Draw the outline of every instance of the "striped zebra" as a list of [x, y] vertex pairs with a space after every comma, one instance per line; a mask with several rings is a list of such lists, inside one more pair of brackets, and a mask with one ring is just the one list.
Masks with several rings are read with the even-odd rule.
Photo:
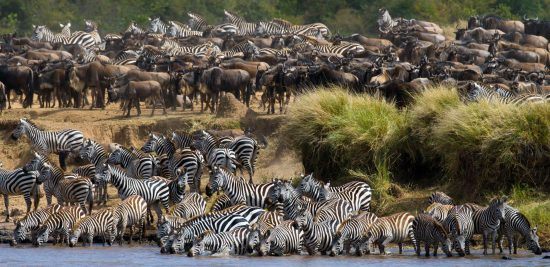
[[248, 237], [251, 230], [241, 227], [240, 228], [236, 228], [229, 231], [220, 233], [206, 232], [201, 239], [195, 240], [191, 248], [188, 253], [188, 256], [192, 257], [200, 255], [204, 255], [207, 253], [211, 254], [236, 255], [243, 255], [247, 253]]
[[163, 162], [160, 163], [161, 173], [167, 178], [177, 177], [178, 170], [184, 170], [188, 177], [189, 177], [188, 182], [191, 192], [195, 192], [200, 193], [200, 180], [202, 175], [204, 163], [204, 159], [200, 151], [196, 150], [187, 149], [183, 149], [176, 152], [172, 158], [166, 158], [162, 157], [159, 159]]
[[256, 25], [254, 34], [256, 35], [263, 36], [267, 35], [269, 36], [278, 35], [282, 35], [287, 33], [287, 31], [282, 25], [272, 22], [258, 22]]
[[320, 35], [324, 37], [329, 37], [331, 34], [330, 30], [327, 26], [322, 23], [315, 23], [303, 25], [294, 25], [288, 21], [281, 19], [274, 19], [270, 22], [280, 25], [284, 30], [285, 34], [296, 35], [300, 35], [311, 36]]
[[115, 186], [117, 188], [119, 196], [122, 200], [134, 195], [139, 195], [145, 200], [148, 206], [154, 206], [157, 214], [157, 219], [160, 219], [162, 215], [162, 211], [160, 205], [162, 205], [166, 211], [168, 211], [169, 203], [169, 189], [164, 181], [154, 180], [142, 180], [129, 177], [125, 171], [119, 167], [108, 165], [101, 174], [101, 178]]
[[[96, 174], [101, 173], [107, 161], [108, 157], [106, 152], [102, 145], [88, 138], [83, 144], [79, 151], [79, 156], [84, 160], [88, 161], [95, 166], [95, 170]], [[98, 204], [106, 205], [108, 199], [107, 184], [104, 180], [100, 179], [96, 179], [94, 178], [97, 188], [97, 192]]]
[[236, 52], [237, 53], [241, 53], [243, 54], [245, 58], [251, 58], [254, 56], [259, 55], [259, 49], [252, 41], [248, 40], [239, 43], [227, 50], [222, 52], [227, 57], [235, 57]]
[[157, 238], [159, 247], [161, 247], [161, 253], [166, 253], [168, 248], [167, 245], [171, 245], [168, 241], [170, 237], [173, 233], [181, 228], [188, 220], [187, 218], [183, 218], [178, 216], [166, 215], [162, 217], [157, 226]]
[[215, 233], [220, 233], [229, 231], [236, 228], [249, 226], [249, 220], [238, 214], [225, 214], [222, 216], [200, 216], [188, 221], [181, 229], [173, 243], [170, 249], [173, 252], [181, 254], [186, 251], [185, 247], [191, 245], [195, 239], [196, 236], [198, 236], [206, 231], [211, 231]]
[[186, 194], [182, 201], [175, 206], [172, 212], [172, 215], [187, 219], [201, 215], [205, 213], [206, 209], [206, 202], [200, 194], [193, 192], [191, 192]]
[[[244, 174], [243, 169], [247, 171], [249, 176], [249, 183], [253, 183], [252, 179], [254, 175], [257, 157], [259, 153], [260, 148], [257, 141], [251, 137], [245, 136], [239, 136], [222, 146], [224, 146], [228, 148], [235, 152], [237, 161], [240, 167], [241, 173]], [[226, 142], [219, 138], [220, 148], [224, 142]]]
[[347, 184], [348, 189], [342, 191], [336, 192], [332, 192], [330, 189], [330, 182], [326, 184], [320, 192], [320, 200], [340, 199], [347, 201], [351, 204], [353, 211], [370, 211], [371, 191], [372, 191], [370, 187], [367, 183], [363, 182], [355, 181]]
[[507, 199], [508, 198], [505, 197], [501, 198], [493, 199], [489, 205], [489, 206], [473, 212], [473, 216], [474, 228], [474, 234], [483, 234], [484, 255], [487, 255], [487, 244], [488, 238], [491, 238], [492, 254], [495, 254], [496, 239], [498, 234], [498, 231], [500, 226], [501, 220], [505, 220], [505, 208]]
[[171, 140], [174, 145], [176, 149], [181, 149], [190, 148], [193, 143], [193, 138], [191, 134], [185, 132], [181, 132], [175, 131], [173, 133], [172, 131], [172, 136]]
[[437, 202], [435, 202], [425, 209], [424, 212], [428, 213], [430, 215], [439, 222], [441, 223], [445, 220], [448, 215], [449, 211], [454, 207], [451, 205], [444, 205]]
[[74, 175], [86, 178], [90, 180], [94, 183], [95, 183], [96, 171], [95, 165], [93, 164], [86, 164], [88, 165], [79, 166], [72, 169], [70, 173], [74, 174]]
[[144, 157], [140, 157], [128, 149], [124, 147], [119, 147], [110, 154], [106, 162], [109, 164], [115, 164], [119, 165], [127, 171], [129, 176], [142, 179], [148, 179], [155, 174], [155, 161], [151, 156]]
[[417, 256], [420, 256], [421, 250], [420, 245], [421, 241], [425, 243], [425, 256], [429, 257], [430, 246], [432, 245], [434, 249], [433, 256], [437, 256], [438, 247], [440, 243], [442, 250], [448, 257], [452, 256], [450, 251], [451, 247], [451, 242], [444, 227], [438, 221], [433, 218], [428, 214], [421, 213], [417, 215], [413, 222], [413, 226], [414, 236], [416, 240], [416, 246], [415, 248]]
[[164, 42], [161, 46], [161, 50], [165, 50], [165, 54], [169, 56], [176, 56], [193, 55], [197, 57], [204, 57], [208, 52], [212, 51], [217, 52], [221, 52], [218, 46], [210, 42], [206, 42], [206, 43], [193, 46], [174, 46], [174, 43], [166, 42], [166, 38]]
[[343, 42], [341, 44], [335, 45], [330, 44], [326, 45], [313, 45], [313, 49], [318, 51], [322, 53], [333, 54], [342, 56], [346, 57], [349, 55], [354, 55], [359, 54], [365, 52], [365, 48], [360, 44], [357, 43]]
[[156, 33], [165, 34], [169, 31], [170, 25], [169, 25], [162, 21], [159, 17], [155, 18], [151, 18], [149, 17], [148, 19], [150, 23], [149, 26], [149, 32]]
[[65, 171], [66, 167], [65, 160], [68, 154], [78, 152], [83, 143], [84, 137], [82, 132], [72, 129], [56, 131], [45, 131], [41, 129], [28, 119], [24, 118], [20, 120], [18, 125], [11, 134], [11, 138], [14, 140], [18, 140], [22, 135], [26, 135], [30, 141], [32, 149], [42, 155], [49, 155], [49, 153], [54, 153], [59, 154], [59, 160], [61, 168]]
[[443, 224], [449, 235], [453, 243], [453, 247], [457, 253], [461, 256], [470, 255], [470, 241], [474, 233], [473, 210], [465, 205], [457, 205], [450, 210], [448, 215]]
[[304, 234], [302, 230], [298, 228], [294, 220], [287, 220], [282, 222], [274, 228], [270, 230], [266, 234], [266, 238], [261, 241], [260, 248], [260, 255], [272, 255], [279, 256], [291, 254], [295, 254], [300, 255], [304, 244]]
[[[41, 175], [37, 178], [37, 182], [44, 184], [44, 189], [48, 205], [50, 205], [52, 201], [52, 196], [56, 197], [58, 203], [63, 206], [65, 203], [70, 204], [78, 204], [86, 214], [91, 214], [93, 207], [93, 185], [89, 179], [72, 175], [64, 175], [63, 171], [59, 168], [47, 162], [43, 164], [43, 165], [40, 171]], [[89, 211], [86, 207], [86, 202], [89, 202]]]
[[378, 17], [377, 22], [379, 31], [382, 33], [386, 34], [390, 32], [395, 25], [396, 27], [397, 23], [391, 17], [389, 13], [385, 8], [381, 8], [378, 12]]
[[347, 254], [350, 254], [351, 247], [355, 247], [355, 252], [357, 256], [361, 256], [363, 253], [361, 249], [361, 243], [363, 239], [363, 236], [367, 231], [371, 224], [375, 222], [379, 218], [373, 213], [367, 212], [363, 212], [359, 214], [348, 219], [343, 221], [338, 227], [334, 235], [334, 236], [330, 253], [330, 256], [335, 256], [341, 254], [345, 249]]
[[[300, 183], [297, 188], [298, 193], [301, 195], [306, 196], [316, 201], [320, 201], [322, 196], [321, 195], [321, 191], [324, 190], [324, 184], [320, 181], [314, 178], [312, 173], [306, 176], [302, 176]], [[354, 181], [337, 187], [330, 187], [327, 189], [331, 192], [339, 192], [348, 190], [354, 187], [359, 186], [361, 182]]]
[[258, 220], [250, 227], [259, 230], [262, 235], [266, 233], [267, 231], [268, 230], [274, 228], [284, 220], [284, 213], [281, 211], [266, 211], [258, 217]]
[[28, 214], [23, 218], [19, 220], [14, 221], [15, 227], [13, 234], [13, 239], [10, 243], [11, 246], [15, 245], [22, 242], [30, 237], [31, 241], [33, 239], [30, 235], [34, 232], [38, 230], [40, 225], [41, 225], [53, 214], [58, 212], [62, 207], [58, 204], [54, 204], [43, 208], [33, 211]]
[[243, 18], [233, 13], [226, 10], [224, 10], [225, 17], [225, 21], [233, 24], [238, 27], [237, 35], [253, 35], [256, 31], [256, 23], [252, 23], [246, 22], [247, 21]]
[[14, 170], [6, 170], [0, 168], [0, 194], [4, 195], [4, 200], [6, 217], [5, 222], [9, 222], [10, 215], [9, 206], [9, 195], [23, 195], [27, 209], [26, 214], [28, 215], [31, 209], [31, 194], [34, 198], [34, 210], [37, 209], [39, 202], [39, 186], [37, 183], [37, 177], [39, 176], [39, 172], [35, 171], [27, 171], [22, 168], [18, 168]]
[[151, 177], [150, 180], [155, 181], [160, 181], [164, 182], [167, 186], [169, 190], [169, 203], [172, 205], [176, 205], [180, 203], [184, 199], [185, 195], [185, 186], [187, 183], [187, 174], [178, 170], [178, 174], [176, 179], [172, 179], [172, 180], [164, 178], [165, 177], [155, 176]]
[[167, 34], [173, 37], [180, 38], [182, 38], [192, 36], [202, 36], [204, 32], [191, 30], [187, 25], [177, 22], [173, 21], [169, 21], [169, 28], [167, 32]]
[[330, 220], [335, 219], [339, 222], [342, 222], [348, 218], [349, 218], [352, 212], [351, 204], [346, 201], [338, 199], [325, 201], [316, 202], [302, 198], [296, 189], [291, 186], [292, 181], [276, 181], [275, 184], [274, 190], [272, 190], [270, 198], [273, 203], [278, 201], [282, 203], [285, 215], [285, 219], [296, 219], [305, 209], [317, 217], [317, 221]]
[[207, 163], [211, 170], [222, 167], [234, 173], [237, 167], [237, 161], [235, 152], [233, 150], [226, 148], [219, 148], [216, 138], [215, 138], [204, 130], [194, 134], [194, 141], [193, 146], [199, 150], [200, 150], [207, 160]]
[[122, 245], [123, 238], [126, 228], [126, 227], [130, 227], [129, 244], [131, 244], [133, 235], [134, 225], [140, 228], [139, 240], [141, 243], [141, 239], [145, 230], [145, 220], [147, 209], [147, 204], [146, 200], [142, 197], [138, 195], [133, 195], [126, 198], [120, 203], [116, 207], [114, 211], [113, 224], [116, 228], [116, 233], [119, 238], [119, 245]]
[[313, 215], [309, 211], [305, 211], [299, 216], [295, 220], [298, 227], [303, 230], [304, 234], [304, 243], [309, 255], [315, 255], [319, 251], [322, 255], [326, 255], [327, 251], [331, 250], [331, 245], [333, 241], [333, 237], [336, 231], [339, 223], [335, 220], [329, 220], [321, 222], [314, 222]]
[[97, 49], [97, 47], [95, 43], [96, 41], [93, 35], [87, 32], [81, 31], [77, 31], [72, 33], [70, 37], [68, 39], [66, 44], [69, 45], [79, 45], [83, 47], [84, 49], [89, 50], [93, 50]]
[[542, 103], [546, 102], [545, 97], [539, 94], [525, 94], [517, 95], [517, 94], [499, 87], [495, 88], [488, 88], [479, 84], [474, 82], [469, 84], [467, 88], [468, 89], [466, 93], [463, 97], [466, 101], [471, 102], [478, 102], [481, 100], [506, 104], [512, 104], [535, 103]]
[[[61, 242], [64, 243], [65, 238], [67, 240], [67, 244], [69, 244], [69, 233], [75, 223], [86, 216], [84, 211], [78, 206], [68, 206], [62, 208], [56, 213], [52, 214], [48, 218], [39, 228], [36, 236], [33, 242], [34, 246], [38, 247], [42, 245], [48, 241], [49, 236], [57, 236], [61, 238]], [[56, 241], [54, 244], [58, 242]]]
[[132, 50], [123, 50], [113, 59], [111, 60], [113, 65], [135, 65], [139, 56], [139, 55], [136, 51]]
[[187, 15], [191, 18], [188, 20], [188, 24], [192, 31], [204, 31], [210, 28], [212, 28], [206, 21], [206, 20], [199, 15], [194, 13], [188, 12]]
[[258, 50], [258, 55], [261, 56], [273, 56], [279, 58], [289, 57], [290, 53], [291, 53], [291, 49], [285, 47], [285, 48], [280, 49], [270, 48], [262, 48]]
[[96, 213], [89, 216], [85, 217], [76, 223], [70, 231], [69, 246], [74, 247], [77, 243], [80, 237], [82, 237], [82, 244], [84, 247], [87, 242], [89, 246], [92, 246], [94, 236], [98, 235], [103, 236], [103, 245], [107, 244], [111, 246], [115, 239], [116, 235], [116, 228], [114, 222], [114, 213], [112, 208], [105, 208]]
[[444, 193], [439, 191], [435, 191], [437, 192], [432, 193], [428, 199], [428, 204], [439, 203], [445, 205], [453, 205], [453, 201], [451, 197]]
[[527, 248], [537, 255], [542, 255], [542, 250], [539, 243], [539, 238], [537, 235], [537, 228], [531, 228], [531, 224], [525, 216], [515, 208], [505, 205], [505, 219], [498, 232], [498, 241], [500, 252], [503, 253], [502, 245], [503, 235], [506, 235], [508, 243], [509, 253], [512, 254], [512, 246], [515, 254], [517, 254], [517, 249], [519, 241], [520, 235], [525, 239]]
[[214, 203], [212, 204], [211, 209], [212, 213], [214, 211], [219, 211], [230, 207], [234, 205], [233, 204], [230, 197], [225, 194], [221, 193], [223, 194], [219, 194], [219, 195]]
[[132, 20], [127, 28], [124, 32], [124, 34], [128, 34], [127, 33], [134, 35], [143, 35], [147, 32], [140, 27], [133, 21]]
[[151, 153], [155, 152], [158, 156], [166, 154], [170, 159], [175, 154], [176, 148], [174, 144], [173, 144], [171, 140], [162, 135], [157, 135], [150, 132], [148, 139], [140, 150], [146, 153]]
[[226, 169], [214, 167], [210, 175], [209, 186], [211, 192], [215, 192], [221, 190], [231, 199], [232, 204], [245, 204], [251, 206], [263, 208], [267, 208], [271, 207], [271, 203], [269, 202], [270, 192], [274, 189], [275, 183], [260, 184], [256, 185], [248, 183], [242, 178], [235, 176]]
[[97, 23], [91, 20], [85, 20], [85, 31], [90, 34], [93, 38], [94, 41], [94, 45], [100, 45], [102, 42], [101, 37], [98, 31], [98, 28]]
[[399, 247], [399, 254], [402, 254], [403, 248], [403, 243], [408, 237], [412, 242], [414, 247], [417, 246], [414, 234], [413, 227], [414, 216], [406, 212], [398, 213], [385, 217], [378, 218], [369, 228], [366, 235], [367, 240], [364, 244], [368, 250], [372, 243], [377, 244], [381, 254], [386, 254], [385, 248], [388, 243], [397, 243]]
[[53, 44], [67, 44], [68, 40], [71, 36], [71, 32], [70, 28], [72, 24], [70, 22], [64, 25], [59, 24], [62, 29], [60, 33], [53, 33], [47, 26], [43, 25], [39, 25], [37, 26], [33, 25], [34, 30], [31, 38], [34, 40], [44, 42], [49, 42]]

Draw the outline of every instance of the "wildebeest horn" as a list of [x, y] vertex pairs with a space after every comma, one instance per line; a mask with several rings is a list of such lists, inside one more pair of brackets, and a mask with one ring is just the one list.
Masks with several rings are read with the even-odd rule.
[[537, 21], [539, 20], [538, 16], [534, 19]]
[[525, 14], [523, 16], [523, 20], [527, 20], [527, 18]]

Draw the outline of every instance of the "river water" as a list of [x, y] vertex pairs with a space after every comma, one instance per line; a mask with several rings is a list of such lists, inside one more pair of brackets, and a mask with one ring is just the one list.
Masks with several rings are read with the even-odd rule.
[[269, 267], [312, 266], [316, 267], [327, 266], [333, 267], [338, 266], [355, 266], [367, 264], [395, 266], [416, 266], [428, 264], [434, 266], [550, 266], [550, 259], [541, 259], [545, 255], [535, 255], [526, 251], [522, 251], [517, 255], [512, 255], [512, 260], [501, 260], [502, 255], [486, 256], [481, 255], [481, 251], [475, 250], [473, 255], [464, 258], [456, 257], [449, 258], [442, 256], [426, 258], [413, 256], [412, 250], [406, 250], [404, 255], [395, 254], [386, 256], [370, 255], [362, 257], [344, 256], [337, 257], [319, 256], [256, 257], [241, 256], [237, 257], [201, 257], [191, 258], [181, 255], [170, 255], [160, 254], [158, 246], [136, 246], [130, 247], [126, 246], [120, 247], [116, 245], [112, 247], [95, 246], [83, 248], [55, 247], [49, 245], [39, 248], [35, 248], [28, 245], [13, 248], [6, 245], [0, 245], [0, 266], [82, 266], [86, 265], [101, 266], [116, 266], [121, 265], [144, 266], [230, 266]]

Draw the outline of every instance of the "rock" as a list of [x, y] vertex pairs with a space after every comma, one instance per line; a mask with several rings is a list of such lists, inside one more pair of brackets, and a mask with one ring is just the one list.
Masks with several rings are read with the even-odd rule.
[[229, 93], [225, 93], [225, 95], [220, 96], [218, 108], [216, 112], [216, 116], [219, 117], [240, 118], [250, 116], [249, 112], [250, 113], [256, 113], [248, 108], [236, 98], [233, 94]]

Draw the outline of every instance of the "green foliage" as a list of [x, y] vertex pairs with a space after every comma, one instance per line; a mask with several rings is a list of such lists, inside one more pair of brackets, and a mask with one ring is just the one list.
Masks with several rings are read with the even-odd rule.
[[509, 0], [419, 0], [415, 1], [403, 0], [333, 0], [329, 1], [307, 0], [188, 0], [120, 0], [115, 2], [107, 0], [2, 0], [0, 4], [0, 27], [4, 33], [15, 29], [19, 32], [29, 34], [33, 24], [45, 24], [56, 30], [59, 23], [72, 22], [74, 30], [82, 30], [84, 19], [92, 19], [98, 22], [103, 33], [123, 31], [132, 20], [145, 25], [148, 17], [157, 17], [184, 22], [188, 19], [186, 13], [190, 11], [200, 14], [213, 24], [221, 22], [224, 9], [233, 11], [250, 21], [267, 20], [274, 18], [283, 18], [295, 23], [303, 23], [324, 22], [334, 31], [343, 34], [355, 33], [376, 34], [376, 20], [379, 8], [386, 7], [394, 17], [414, 18], [431, 21], [445, 25], [454, 24], [459, 20], [466, 20], [469, 16], [479, 14], [494, 14], [517, 19], [524, 15], [546, 19], [550, 19], [550, 0], [529, 0], [525, 1]]

